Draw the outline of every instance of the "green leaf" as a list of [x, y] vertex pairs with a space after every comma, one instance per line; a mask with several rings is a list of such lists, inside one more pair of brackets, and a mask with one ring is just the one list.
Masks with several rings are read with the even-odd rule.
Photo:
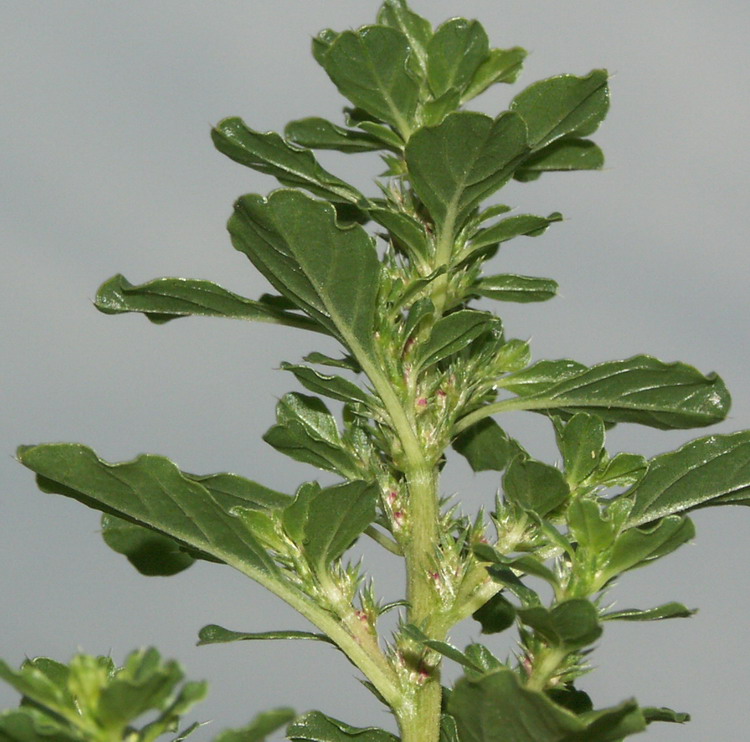
[[480, 23], [475, 20], [470, 21], [464, 18], [453, 18], [441, 24], [430, 40], [427, 49], [427, 79], [434, 98], [438, 98], [451, 89], [464, 93], [473, 79], [479, 68], [489, 55], [489, 44], [486, 32]]
[[675, 618], [686, 618], [690, 617], [696, 613], [697, 609], [689, 609], [681, 603], [675, 602], [670, 602], [651, 609], [626, 609], [604, 613], [599, 617], [603, 620], [646, 621], [654, 621]]
[[284, 132], [286, 140], [303, 148], [333, 150], [349, 153], [376, 151], [383, 149], [383, 144], [381, 140], [365, 132], [359, 131], [338, 126], [327, 120], [319, 117], [310, 117], [289, 122], [286, 126]]
[[102, 518], [102, 536], [106, 544], [115, 552], [125, 555], [130, 563], [142, 574], [149, 576], [167, 576], [176, 574], [185, 570], [195, 562], [195, 558], [174, 540], [152, 530], [114, 516], [105, 514]]
[[424, 70], [426, 63], [427, 47], [433, 34], [432, 24], [426, 19], [420, 16], [408, 8], [406, 0], [385, 0], [378, 12], [377, 20], [379, 24], [389, 26], [402, 32], [406, 37], [415, 62]]
[[466, 459], [474, 472], [491, 470], [502, 471], [514, 457], [524, 452], [520, 445], [513, 439], [509, 438], [503, 429], [491, 418], [485, 418], [469, 428], [455, 438], [451, 446]]
[[335, 211], [331, 205], [312, 199], [297, 191], [277, 190], [266, 199], [253, 195], [245, 196], [238, 200], [228, 226], [235, 248], [246, 254], [275, 288], [343, 342], [362, 364], [364, 356], [373, 355], [373, 325], [380, 270], [380, 266], [372, 240], [359, 225], [342, 228], [336, 221]]
[[497, 593], [482, 606], [472, 614], [472, 617], [481, 624], [483, 634], [493, 634], [502, 632], [509, 628], [514, 624], [516, 616], [516, 609], [501, 593]]
[[690, 721], [690, 715], [683, 712], [676, 712], [671, 709], [663, 707], [658, 708], [654, 707], [644, 707], [642, 711], [647, 723], [649, 724], [656, 721], [661, 722], [666, 722], [683, 724]]
[[516, 609], [519, 619], [544, 637], [546, 641], [555, 646], [569, 650], [580, 650], [598, 640], [602, 633], [602, 628], [599, 623], [598, 611], [590, 601], [583, 599], [571, 599], [557, 604], [551, 609], [540, 606]]
[[546, 412], [556, 409], [573, 413], [577, 411], [593, 411], [606, 422], [634, 422], [662, 429], [695, 427], [708, 425], [723, 420], [729, 409], [730, 397], [721, 379], [715, 374], [703, 375], [694, 368], [682, 363], [666, 364], [649, 356], [636, 356], [627, 360], [606, 362], [587, 368], [571, 361], [543, 361], [500, 380], [497, 385], [519, 395], [520, 399], [507, 400], [489, 406], [487, 410], [528, 409]]
[[362, 27], [357, 31], [346, 31], [337, 36], [326, 52], [322, 61], [323, 67], [340, 92], [357, 106], [379, 119], [392, 125], [403, 135], [408, 135], [418, 100], [419, 86], [408, 70], [409, 55], [410, 51], [407, 37], [400, 31], [390, 27], [374, 25]]
[[523, 303], [547, 301], [556, 295], [558, 287], [557, 282], [551, 279], [541, 278], [512, 274], [500, 274], [492, 276], [482, 277], [472, 288], [472, 292], [485, 297], [501, 301], [509, 301]]
[[0, 713], [0, 742], [78, 742], [81, 738], [71, 729], [49, 717], [40, 713], [35, 709], [26, 707], [16, 710], [10, 710]]
[[646, 473], [648, 466], [647, 460], [639, 455], [622, 452], [605, 462], [595, 476], [597, 484], [601, 486], [608, 487], [630, 486], [636, 484]]
[[496, 83], [511, 83], [515, 82], [521, 70], [523, 62], [528, 52], [520, 47], [514, 47], [510, 49], [491, 49], [487, 58], [480, 65], [476, 71], [468, 87], [463, 94], [462, 102], [465, 102], [479, 95], [492, 85]]
[[503, 478], [503, 488], [506, 499], [526, 510], [531, 510], [542, 518], [565, 502], [571, 492], [562, 473], [556, 468], [533, 459], [522, 457], [516, 457], [509, 465]]
[[125, 277], [117, 274], [99, 287], [94, 303], [96, 308], [106, 314], [117, 314], [129, 312], [142, 312], [153, 322], [159, 324], [182, 317], [191, 316], [221, 317], [272, 323], [320, 332], [325, 332], [318, 324], [306, 317], [283, 310], [264, 300], [254, 301], [232, 293], [209, 281], [175, 278], [161, 278], [139, 285], [130, 284]]
[[475, 233], [466, 251], [464, 257], [488, 246], [495, 246], [518, 236], [525, 236], [534, 237], [543, 234], [551, 223], [561, 221], [563, 217], [559, 212], [553, 212], [547, 217], [543, 217], [526, 214], [517, 215], [503, 219], [496, 223]]
[[607, 84], [607, 71], [595, 70], [585, 77], [577, 77], [573, 75], [561, 75], [537, 82], [528, 87], [513, 99], [510, 109], [520, 114], [527, 126], [529, 143], [536, 151], [565, 136], [576, 135], [588, 135], [594, 132], [606, 115], [609, 105], [609, 94]]
[[296, 712], [290, 708], [279, 708], [260, 713], [247, 725], [241, 728], [224, 730], [211, 741], [213, 742], [262, 742], [271, 734], [296, 717]]
[[618, 742], [626, 736], [645, 730], [645, 719], [634, 702], [627, 702], [611, 709], [594, 712], [584, 720], [554, 703], [543, 693], [522, 687], [517, 675], [509, 669], [501, 668], [477, 678], [462, 678], [457, 682], [448, 702], [448, 712], [455, 718], [461, 740], [465, 742]]
[[299, 365], [282, 362], [281, 368], [292, 372], [304, 387], [312, 391], [346, 403], [359, 402], [371, 407], [376, 406], [377, 402], [373, 397], [354, 383], [339, 376], [322, 374], [306, 365]]
[[282, 522], [287, 533], [295, 542], [302, 545], [306, 556], [312, 567], [319, 571], [325, 570], [329, 564], [339, 558], [374, 520], [376, 515], [376, 504], [379, 498], [379, 490], [376, 484], [360, 481], [353, 481], [323, 489], [313, 483], [301, 486], [295, 499], [282, 513]]
[[273, 176], [284, 185], [305, 189], [315, 195], [331, 201], [356, 204], [364, 202], [364, 196], [355, 188], [322, 168], [309, 150], [293, 146], [286, 142], [275, 132], [260, 133], [247, 126], [240, 118], [232, 117], [220, 121], [212, 131], [213, 143], [219, 151], [239, 163], [263, 173]]
[[219, 643], [226, 643], [238, 641], [273, 640], [298, 640], [302, 639], [320, 641], [328, 643], [333, 643], [331, 639], [325, 634], [302, 631], [288, 630], [250, 633], [233, 631], [214, 624], [210, 624], [203, 627], [199, 632], [198, 646]]
[[596, 500], [580, 497], [573, 500], [567, 509], [567, 519], [570, 531], [570, 535], [580, 547], [584, 547], [589, 554], [598, 555], [606, 552], [613, 544], [618, 532], [618, 526], [608, 514], [604, 514], [599, 504]]
[[438, 126], [423, 128], [414, 133], [407, 145], [405, 152], [406, 161], [414, 189], [427, 208], [434, 221], [446, 234], [453, 235], [460, 229], [475, 207], [507, 182], [528, 152], [526, 128], [522, 118], [514, 113], [505, 112], [495, 119], [479, 113], [461, 111], [448, 115]]
[[574, 138], [563, 138], [536, 152], [526, 160], [513, 176], [518, 180], [525, 182], [537, 179], [544, 172], [562, 171], [595, 170], [601, 169], [604, 165], [604, 154], [596, 144], [589, 140]]
[[750, 431], [741, 431], [733, 434], [709, 436], [692, 441], [675, 451], [658, 456], [651, 460], [648, 471], [638, 484], [625, 494], [633, 499], [634, 503], [629, 520], [629, 526], [640, 525], [676, 513], [683, 513], [695, 508], [726, 504], [750, 504]]
[[398, 742], [398, 738], [386, 731], [377, 727], [357, 728], [327, 716], [318, 711], [311, 711], [292, 722], [287, 729], [286, 735], [288, 739], [303, 742], [353, 742]]
[[[506, 556], [487, 544], [478, 544], [473, 547], [474, 553], [480, 560], [511, 568], [513, 570], [541, 578], [554, 587], [559, 585], [558, 577], [535, 556], [528, 554], [512, 557]], [[537, 605], [539, 601], [535, 593], [516, 580], [510, 579], [509, 570], [492, 568], [489, 571], [494, 580], [505, 585], [526, 604]]]
[[483, 333], [491, 329], [501, 326], [500, 319], [489, 313], [466, 309], [457, 311], [438, 320], [433, 327], [430, 337], [418, 350], [418, 354], [415, 360], [415, 366], [421, 368], [431, 366], [463, 349]]
[[278, 570], [272, 559], [229, 512], [225, 504], [197, 479], [183, 473], [168, 458], [152, 455], [142, 455], [129, 462], [111, 464], [98, 458], [90, 448], [77, 444], [58, 443], [19, 447], [18, 454], [20, 462], [36, 473], [40, 490], [69, 496], [88, 506], [150, 528], [194, 549], [212, 556], [253, 576], [276, 577]]
[[403, 636], [446, 657], [451, 660], [476, 672], [482, 672], [483, 668], [475, 663], [466, 655], [457, 648], [447, 642], [431, 639], [426, 635], [416, 626], [412, 624], [406, 624], [402, 629]]
[[282, 453], [296, 460], [327, 470], [336, 472], [347, 478], [356, 478], [359, 471], [356, 461], [341, 439], [336, 420], [320, 398], [290, 392], [283, 397], [276, 406], [277, 424], [271, 427], [263, 437], [264, 441]]
[[418, 265], [423, 265], [429, 269], [432, 256], [432, 251], [427, 232], [423, 223], [412, 216], [403, 212], [397, 212], [389, 208], [369, 208], [368, 213], [374, 221], [386, 228], [399, 246]]
[[586, 480], [600, 464], [604, 456], [605, 430], [603, 421], [597, 416], [586, 413], [576, 413], [569, 421], [556, 425], [558, 446], [563, 458], [567, 481], [574, 486]]
[[343, 368], [354, 372], [359, 374], [362, 370], [354, 357], [346, 356], [340, 359], [336, 359], [319, 352], [313, 352], [302, 358], [309, 363], [313, 363], [338, 368]]

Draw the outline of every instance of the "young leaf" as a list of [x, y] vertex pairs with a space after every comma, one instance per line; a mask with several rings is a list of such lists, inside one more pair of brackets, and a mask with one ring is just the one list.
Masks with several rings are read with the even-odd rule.
[[520, 47], [514, 47], [510, 49], [491, 49], [486, 59], [480, 64], [462, 97], [462, 104], [480, 94], [495, 83], [511, 83], [515, 82], [521, 70], [523, 62], [528, 52]]
[[520, 445], [506, 434], [495, 421], [490, 418], [485, 418], [469, 428], [455, 438], [451, 446], [466, 459], [474, 472], [491, 470], [502, 471], [514, 457], [524, 452]]
[[489, 52], [489, 43], [486, 32], [480, 23], [462, 18], [454, 18], [445, 22], [436, 30], [427, 47], [427, 79], [434, 98], [438, 98], [453, 88], [460, 94], [465, 92], [481, 65], [487, 59]]
[[354, 383], [336, 375], [326, 375], [318, 372], [308, 366], [291, 364], [283, 362], [281, 368], [292, 372], [304, 387], [316, 393], [344, 402], [359, 402], [371, 407], [376, 404], [374, 398]]
[[346, 31], [338, 35], [326, 52], [322, 62], [325, 71], [342, 94], [355, 104], [377, 118], [394, 126], [401, 135], [408, 137], [418, 100], [419, 86], [408, 70], [409, 54], [409, 44], [405, 34], [393, 28], [375, 25], [362, 27], [357, 31]]
[[597, 416], [584, 413], [577, 413], [566, 423], [558, 423], [557, 428], [557, 443], [563, 458], [567, 481], [573, 486], [577, 485], [587, 479], [599, 465], [604, 455], [605, 432], [602, 420]]
[[212, 139], [218, 150], [237, 162], [260, 172], [271, 175], [284, 185], [306, 189], [314, 195], [332, 201], [358, 205], [365, 201], [364, 196], [355, 188], [322, 168], [309, 150], [293, 146], [284, 141], [280, 135], [274, 132], [260, 133], [247, 126], [241, 119], [235, 117], [221, 120], [212, 131]]
[[374, 221], [387, 229], [391, 235], [416, 264], [429, 268], [432, 250], [424, 224], [409, 214], [398, 212], [388, 208], [369, 208], [368, 213]]
[[516, 616], [516, 609], [505, 597], [502, 593], [497, 593], [472, 614], [472, 618], [481, 624], [483, 634], [493, 634], [502, 632], [509, 628], [514, 624]]
[[562, 504], [568, 498], [570, 491], [563, 475], [557, 468], [533, 459], [522, 457], [516, 457], [509, 465], [503, 479], [503, 486], [506, 499], [526, 510], [531, 510], [542, 518]]
[[333, 150], [350, 153], [358, 152], [377, 151], [383, 149], [383, 144], [381, 140], [365, 132], [340, 127], [325, 119], [317, 117], [310, 117], [289, 122], [286, 126], [284, 132], [286, 140], [303, 148]]
[[451, 236], [459, 230], [475, 207], [507, 182], [529, 151], [523, 119], [515, 113], [506, 112], [494, 119], [480, 113], [460, 111], [449, 115], [438, 126], [419, 129], [410, 139], [405, 150], [406, 161], [415, 191], [427, 208], [436, 225]]
[[590, 742], [618, 742], [628, 735], [643, 731], [646, 725], [645, 720], [635, 703], [629, 702], [617, 707], [593, 713], [589, 718], [581, 718], [557, 705], [543, 693], [523, 688], [515, 672], [505, 668], [500, 668], [477, 678], [462, 678], [456, 684], [448, 702], [448, 712], [455, 718], [460, 739], [475, 742], [560, 742], [579, 740]]
[[596, 144], [589, 140], [574, 138], [565, 138], [556, 141], [531, 155], [515, 173], [514, 178], [524, 183], [539, 178], [543, 172], [587, 170], [598, 170], [604, 166], [604, 154]]
[[500, 326], [500, 319], [489, 313], [472, 310], [460, 310], [442, 318], [435, 323], [429, 338], [419, 349], [419, 354], [415, 360], [415, 365], [421, 368], [431, 366], [463, 349], [480, 335], [489, 330]]
[[159, 324], [181, 317], [192, 316], [222, 317], [279, 324], [319, 332], [326, 332], [319, 324], [307, 317], [278, 308], [268, 301], [254, 301], [228, 291], [209, 281], [175, 278], [161, 278], [139, 285], [130, 284], [125, 277], [117, 274], [99, 287], [94, 303], [96, 308], [105, 314], [117, 314], [129, 312], [140, 312], [153, 322]]
[[328, 643], [333, 643], [331, 639], [324, 634], [302, 631], [291, 630], [249, 633], [233, 631], [214, 624], [210, 624], [203, 627], [199, 632], [198, 646], [217, 643], [227, 643], [237, 641], [274, 640], [297, 640], [302, 639], [320, 641]]
[[577, 77], [573, 75], [560, 75], [532, 84], [513, 99], [510, 109], [520, 114], [527, 126], [529, 143], [536, 151], [563, 137], [571, 135], [588, 135], [594, 132], [606, 115], [609, 105], [609, 94], [607, 84], [607, 71], [595, 70], [585, 77]]
[[750, 504], [750, 430], [726, 435], [714, 435], [691, 441], [676, 451], [658, 456], [651, 460], [648, 471], [638, 484], [624, 495], [633, 498], [634, 504], [628, 522], [629, 526], [641, 525], [668, 515], [687, 512], [695, 508], [726, 504]]
[[503, 378], [498, 385], [519, 395], [518, 399], [506, 400], [489, 406], [484, 410], [529, 409], [548, 412], [556, 409], [570, 412], [593, 411], [606, 422], [634, 422], [661, 429], [684, 428], [709, 425], [723, 420], [729, 409], [730, 397], [721, 379], [715, 374], [703, 375], [694, 368], [682, 363], [666, 364], [649, 356], [636, 356], [627, 360], [607, 362], [588, 368], [570, 361], [540, 362], [527, 369]]
[[466, 655], [456, 647], [446, 642], [431, 639], [426, 635], [416, 626], [412, 624], [407, 624], [402, 629], [403, 636], [412, 640], [450, 659], [459, 664], [481, 674], [483, 668], [475, 663]]
[[605, 613], [600, 616], [601, 620], [650, 621], [654, 621], [675, 618], [685, 618], [690, 617], [698, 611], [689, 609], [681, 603], [674, 602], [670, 602], [651, 609], [626, 609]]
[[562, 215], [558, 212], [553, 212], [547, 218], [526, 214], [517, 215], [506, 218], [489, 227], [480, 230], [474, 234], [468, 247], [462, 259], [487, 246], [495, 246], [518, 236], [525, 236], [534, 237], [543, 234], [549, 225], [562, 220]]
[[482, 277], [472, 288], [472, 292], [485, 297], [501, 301], [507, 301], [523, 303], [546, 301], [555, 297], [558, 287], [557, 281], [550, 279], [511, 274], [498, 275]]
[[334, 210], [329, 204], [314, 200], [297, 191], [277, 190], [266, 199], [253, 195], [244, 196], [237, 202], [228, 226], [235, 248], [246, 254], [276, 289], [341, 340], [359, 360], [373, 352], [373, 325], [380, 267], [372, 240], [362, 228], [356, 225], [344, 229], [337, 223]]
[[398, 738], [385, 730], [375, 727], [357, 728], [327, 716], [318, 711], [311, 711], [292, 722], [287, 729], [286, 735], [289, 740], [304, 742], [398, 742]]
[[598, 611], [590, 601], [583, 599], [571, 599], [557, 604], [551, 609], [538, 606], [516, 609], [519, 619], [544, 637], [546, 641], [555, 646], [569, 650], [579, 650], [595, 642], [602, 635], [602, 628], [599, 623]]

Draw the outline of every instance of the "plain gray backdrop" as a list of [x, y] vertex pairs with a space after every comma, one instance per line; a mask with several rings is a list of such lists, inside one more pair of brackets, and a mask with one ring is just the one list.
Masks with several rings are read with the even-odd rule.
[[[307, 627], [288, 607], [229, 569], [202, 563], [174, 578], [144, 578], [100, 542], [98, 515], [72, 501], [36, 492], [32, 476], [12, 458], [16, 444], [59, 440], [89, 443], [107, 460], [126, 460], [143, 451], [167, 455], [189, 472], [235, 471], [287, 492], [317, 473], [270, 450], [259, 438], [274, 420], [274, 401], [296, 385], [292, 377], [272, 369], [317, 348], [318, 339], [292, 329], [191, 318], [156, 327], [140, 316], [106, 317], [90, 304], [99, 283], [118, 271], [137, 283], [168, 274], [210, 279], [251, 298], [267, 289], [249, 262], [230, 247], [224, 228], [233, 200], [243, 192], [267, 192], [275, 183], [224, 158], [211, 148], [209, 126], [226, 115], [242, 115], [253, 128], [279, 130], [290, 119], [319, 114], [338, 121], [343, 101], [309, 54], [310, 37], [323, 27], [342, 29], [374, 21], [376, 0], [137, 0], [4, 0], [0, 6], [0, 115], [2, 287], [2, 448], [0, 656], [14, 665], [35, 654], [67, 659], [77, 648], [122, 658], [130, 649], [152, 644], [184, 664], [190, 677], [210, 679], [213, 693], [193, 717], [217, 720], [200, 733], [204, 740], [274, 705], [321, 710], [356, 725], [392, 723], [339, 654], [319, 643], [259, 643], [195, 648], [197, 630], [210, 621], [243, 631]], [[736, 0], [525, 1], [520, 0], [414, 0], [414, 8], [437, 22], [458, 14], [482, 19], [495, 46], [522, 45], [531, 51], [521, 83], [564, 72], [584, 74], [596, 66], [611, 70], [612, 110], [596, 138], [608, 156], [605, 172], [546, 176], [536, 183], [508, 186], [502, 200], [531, 213], [563, 212], [567, 219], [538, 240], [518, 240], [505, 247], [493, 266], [558, 279], [562, 296], [542, 305], [499, 307], [510, 336], [531, 337], [535, 358], [571, 357], [589, 364], [644, 352], [721, 372], [735, 398], [732, 417], [712, 430], [727, 432], [750, 425], [747, 220], [750, 4]], [[747, 561], [750, 511], [729, 509], [697, 513], [697, 542], [649, 569], [627, 575], [613, 594], [622, 609], [677, 599], [702, 610], [692, 620], [608, 626], [584, 683], [601, 707], [634, 695], [645, 705], [666, 705], [694, 713], [689, 727], [654, 726], [649, 738], [664, 741], [746, 740], [750, 589]], [[610, 448], [654, 455], [705, 432], [662, 432], [621, 425], [610, 435]], [[467, 508], [490, 503], [498, 481], [451, 459], [442, 489], [467, 495]], [[377, 158], [324, 156], [325, 165], [370, 193], [369, 177], [381, 169]], [[548, 423], [512, 419], [511, 426], [533, 454], [555, 458]], [[365, 559], [389, 599], [401, 591], [395, 562], [365, 544]], [[496, 114], [521, 87], [495, 86], [476, 105]], [[479, 638], [475, 624], [456, 632], [457, 644]], [[1, 689], [2, 705], [16, 704], [14, 693]], [[503, 653], [502, 636], [487, 643]]]

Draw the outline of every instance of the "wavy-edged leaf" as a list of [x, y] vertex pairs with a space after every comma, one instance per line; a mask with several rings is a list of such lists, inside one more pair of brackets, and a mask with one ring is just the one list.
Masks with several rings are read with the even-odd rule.
[[281, 369], [292, 372], [304, 387], [315, 393], [324, 395], [343, 402], [359, 402], [371, 407], [377, 404], [373, 397], [354, 383], [340, 376], [322, 374], [308, 366], [282, 362]]
[[296, 712], [290, 708], [283, 707], [263, 712], [255, 716], [249, 724], [242, 728], [222, 730], [211, 742], [262, 742], [271, 734], [293, 720], [296, 716]]
[[606, 115], [609, 107], [608, 76], [606, 70], [595, 70], [584, 77], [564, 74], [533, 83], [513, 99], [509, 109], [520, 114], [525, 122], [528, 130], [528, 141], [536, 151], [563, 137], [573, 135], [586, 136], [594, 132]]
[[707, 436], [690, 442], [675, 451], [657, 456], [650, 461], [648, 470], [639, 483], [624, 495], [632, 499], [634, 503], [628, 522], [630, 526], [637, 526], [672, 514], [683, 513], [696, 508], [727, 504], [750, 505], [750, 431], [741, 431], [732, 434]]
[[452, 443], [453, 449], [466, 458], [472, 470], [476, 472], [490, 470], [503, 471], [515, 456], [525, 453], [521, 446], [513, 439], [508, 437], [507, 433], [491, 418], [485, 418], [461, 433]]
[[475, 20], [470, 21], [464, 18], [452, 18], [439, 26], [427, 45], [427, 79], [434, 98], [438, 98], [453, 88], [460, 94], [456, 103], [460, 103], [460, 95], [464, 93], [475, 76], [480, 66], [489, 56], [489, 43], [487, 35], [481, 24]]
[[235, 248], [246, 254], [276, 289], [341, 340], [362, 364], [364, 356], [371, 356], [373, 352], [373, 325], [380, 270], [380, 265], [372, 240], [358, 224], [343, 229], [337, 222], [334, 207], [293, 190], [277, 190], [266, 199], [256, 195], [247, 195], [238, 200], [228, 226]]
[[142, 574], [148, 576], [170, 576], [186, 570], [195, 562], [196, 556], [191, 555], [185, 548], [172, 539], [155, 531], [105, 513], [102, 517], [102, 538], [113, 551], [125, 555], [129, 562]]
[[705, 426], [721, 421], [727, 414], [730, 403], [729, 394], [721, 379], [715, 374], [704, 375], [693, 367], [683, 363], [664, 363], [650, 356], [636, 356], [626, 360], [606, 362], [588, 368], [571, 361], [543, 361], [500, 380], [497, 385], [519, 395], [519, 399], [507, 400], [490, 405], [488, 409], [528, 409], [540, 411], [563, 410], [569, 412], [592, 411], [606, 422], [634, 422], [662, 429], [672, 429]]
[[494, 119], [480, 113], [460, 111], [449, 115], [437, 126], [423, 128], [414, 133], [406, 146], [405, 157], [414, 189], [427, 208], [435, 223], [452, 236], [461, 228], [473, 209], [482, 201], [504, 185], [529, 152], [525, 125], [522, 118], [514, 113], [506, 112]]
[[301, 147], [312, 149], [334, 150], [349, 153], [375, 151], [383, 149], [383, 144], [381, 140], [365, 132], [341, 127], [325, 119], [318, 117], [309, 117], [289, 122], [286, 126], [284, 132], [286, 140]]
[[624, 609], [605, 613], [600, 616], [601, 620], [648, 621], [655, 621], [676, 618], [687, 618], [693, 616], [697, 611], [697, 609], [689, 609], [681, 603], [675, 602], [671, 602], [649, 609]]
[[399, 30], [386, 26], [372, 25], [363, 27], [355, 31], [346, 31], [338, 35], [328, 48], [322, 59], [322, 64], [329, 77], [343, 95], [359, 107], [381, 120], [393, 125], [402, 134], [408, 134], [418, 101], [419, 86], [408, 70], [410, 52], [407, 37]]
[[491, 276], [483, 276], [472, 288], [472, 292], [484, 297], [500, 301], [508, 301], [520, 303], [540, 302], [550, 300], [556, 296], [558, 285], [556, 281], [550, 279], [513, 274], [499, 274]]
[[288, 739], [304, 742], [398, 742], [398, 738], [385, 730], [375, 727], [360, 728], [352, 726], [328, 716], [318, 711], [311, 711], [292, 722], [287, 729], [286, 735]]
[[643, 715], [634, 702], [627, 702], [617, 707], [596, 712], [580, 717], [557, 705], [543, 693], [523, 688], [516, 673], [506, 668], [500, 668], [476, 678], [463, 677], [456, 684], [448, 701], [447, 710], [456, 720], [460, 739], [466, 742], [575, 742], [579, 740], [587, 742], [618, 742], [628, 735], [643, 731], [647, 725]]
[[430, 366], [460, 351], [485, 332], [492, 329], [501, 327], [500, 319], [490, 313], [467, 309], [457, 311], [443, 317], [435, 323], [429, 338], [423, 345], [419, 347], [415, 363], [419, 368]]
[[153, 322], [159, 324], [182, 317], [191, 316], [221, 317], [279, 324], [325, 333], [322, 327], [310, 318], [281, 309], [270, 300], [251, 300], [228, 291], [210, 281], [179, 278], [160, 278], [138, 285], [131, 284], [124, 276], [117, 274], [100, 286], [94, 301], [95, 308], [107, 314], [117, 314], [131, 312], [140, 312]]
[[283, 185], [306, 189], [313, 194], [331, 201], [357, 205], [365, 202], [364, 196], [354, 187], [325, 170], [318, 162], [310, 150], [290, 145], [276, 132], [261, 133], [250, 128], [238, 117], [229, 117], [219, 122], [212, 130], [212, 139], [218, 150], [238, 163], [274, 177]]
[[604, 155], [600, 148], [592, 141], [578, 138], [563, 138], [534, 153], [523, 164], [514, 174], [514, 178], [523, 182], [535, 180], [546, 172], [589, 170], [600, 170], [604, 165]]
[[250, 535], [211, 491], [194, 478], [181, 472], [174, 463], [164, 457], [153, 455], [141, 455], [131, 461], [111, 464], [97, 457], [91, 449], [79, 444], [58, 443], [19, 447], [18, 454], [20, 462], [36, 473], [39, 487], [44, 491], [68, 496], [88, 506], [150, 528], [194, 549], [214, 557], [243, 571], [274, 578], [279, 570], [269, 555]]
[[309, 640], [320, 641], [333, 644], [332, 640], [325, 634], [305, 631], [288, 630], [261, 632], [239, 632], [227, 629], [215, 624], [210, 624], [203, 627], [199, 632], [198, 646], [202, 645], [240, 641], [271, 640]]
[[469, 85], [462, 96], [462, 104], [480, 94], [495, 83], [511, 83], [515, 82], [521, 70], [524, 60], [527, 55], [526, 50], [520, 47], [515, 47], [508, 49], [491, 49], [487, 57], [477, 69]]

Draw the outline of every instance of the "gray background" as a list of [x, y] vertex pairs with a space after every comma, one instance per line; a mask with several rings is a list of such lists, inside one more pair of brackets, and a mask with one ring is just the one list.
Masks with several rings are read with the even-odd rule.
[[[355, 724], [391, 724], [342, 658], [324, 645], [265, 643], [194, 648], [196, 631], [209, 621], [244, 630], [305, 627], [292, 611], [238, 574], [205, 563], [170, 579], [141, 577], [99, 541], [97, 514], [63, 498], [38, 494], [29, 473], [13, 460], [15, 444], [62, 440], [90, 443], [108, 460], [125, 460], [143, 451], [165, 454], [191, 472], [236, 471], [288, 492], [316, 473], [271, 451], [258, 439], [273, 421], [274, 400], [295, 386], [292, 378], [270, 370], [315, 348], [317, 340], [297, 331], [213, 320], [183, 320], [158, 328], [139, 316], [105, 317], [90, 306], [97, 285], [117, 271], [136, 283], [167, 274], [209, 278], [244, 295], [257, 296], [265, 287], [246, 260], [230, 248], [223, 225], [236, 195], [273, 188], [273, 181], [229, 162], [211, 149], [208, 126], [225, 115], [239, 114], [258, 129], [280, 129], [287, 120], [313, 114], [337, 119], [342, 100], [309, 55], [309, 37], [327, 25], [339, 29], [373, 21], [375, 0], [172, 0], [125, 2], [6, 0], [0, 6], [0, 116], [2, 283], [2, 457], [0, 655], [13, 664], [38, 653], [66, 659], [78, 648], [121, 658], [136, 645], [153, 644], [182, 661], [191, 677], [211, 679], [213, 693], [196, 716], [217, 720], [201, 733], [204, 739], [273, 705], [318, 708]], [[750, 6], [745, 2], [579, 0], [575, 3], [481, 0], [414, 0], [414, 7], [437, 22], [457, 13], [481, 18], [497, 46], [523, 45], [532, 52], [521, 82], [603, 66], [612, 70], [613, 107], [596, 139], [608, 155], [604, 173], [547, 176], [535, 184], [509, 186], [503, 200], [533, 214], [561, 210], [568, 219], [539, 240], [518, 240], [502, 250], [502, 269], [555, 277], [563, 294], [549, 305], [500, 307], [511, 336], [532, 337], [535, 358], [571, 356], [588, 364], [644, 352], [721, 371], [735, 398], [733, 416], [714, 430], [726, 432], [750, 425], [746, 224], [749, 157], [747, 148]], [[748, 629], [747, 510], [700, 512], [697, 542], [657, 565], [625, 577], [613, 595], [621, 608], [677, 600], [702, 609], [691, 621], [609, 626], [585, 683], [602, 706], [635, 694], [643, 703], [690, 710], [695, 719], [688, 728], [654, 727], [652, 740], [745, 740]], [[610, 437], [610, 449], [653, 454], [679, 445], [702, 432], [663, 433], [622, 425]], [[451, 461], [443, 490], [466, 492], [470, 507], [489, 502], [497, 482]], [[554, 457], [547, 424], [513, 419], [511, 426], [537, 456]], [[323, 157], [326, 165], [366, 189], [377, 159]], [[366, 557], [388, 598], [399, 594], [394, 562], [365, 545]], [[503, 109], [511, 92], [499, 86], [477, 102], [488, 113]], [[478, 636], [468, 623], [455, 634], [458, 644]], [[489, 645], [502, 653], [503, 639], [489, 639]], [[3, 688], [2, 705], [16, 702]]]

